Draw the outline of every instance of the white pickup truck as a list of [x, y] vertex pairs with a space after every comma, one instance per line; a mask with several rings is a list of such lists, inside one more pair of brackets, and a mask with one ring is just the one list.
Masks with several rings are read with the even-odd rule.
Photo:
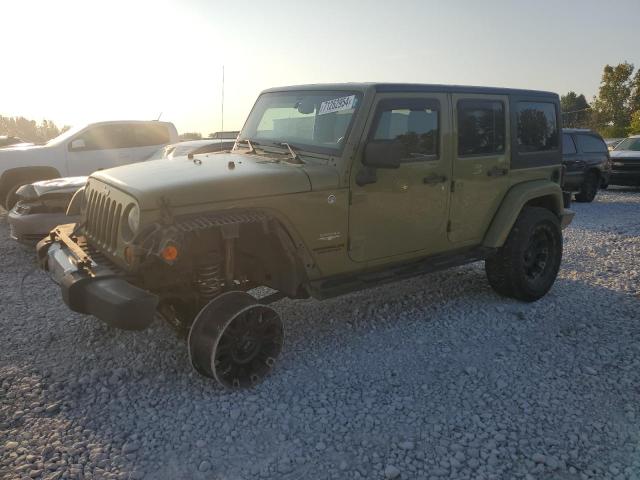
[[61, 177], [89, 175], [95, 171], [145, 160], [155, 152], [160, 146], [177, 142], [178, 136], [175, 126], [170, 122], [150, 121], [110, 121], [85, 125], [71, 129], [43, 145], [4, 148], [0, 150], [0, 204], [9, 211], [17, 200], [16, 191], [20, 186], [43, 180]]

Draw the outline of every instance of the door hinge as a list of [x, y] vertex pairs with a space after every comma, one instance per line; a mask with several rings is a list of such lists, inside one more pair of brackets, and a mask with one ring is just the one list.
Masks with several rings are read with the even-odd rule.
[[350, 189], [348, 193], [348, 205], [352, 205], [353, 201], [353, 191]]
[[450, 233], [452, 230], [452, 225], [450, 219], [447, 223], [446, 229], [447, 233]]
[[455, 182], [456, 181], [452, 180], [450, 186], [450, 191], [451, 193], [455, 192]]

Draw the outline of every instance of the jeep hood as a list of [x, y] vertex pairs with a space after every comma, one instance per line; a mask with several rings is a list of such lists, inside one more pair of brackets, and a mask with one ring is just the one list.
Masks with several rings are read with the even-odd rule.
[[96, 172], [90, 177], [104, 182], [135, 197], [143, 210], [158, 208], [158, 202], [161, 197], [171, 206], [177, 207], [205, 203], [297, 193], [311, 190], [309, 178], [301, 166], [271, 160], [267, 158], [252, 155], [228, 153], [224, 154], [196, 155], [194, 161], [184, 157], [143, 162]]

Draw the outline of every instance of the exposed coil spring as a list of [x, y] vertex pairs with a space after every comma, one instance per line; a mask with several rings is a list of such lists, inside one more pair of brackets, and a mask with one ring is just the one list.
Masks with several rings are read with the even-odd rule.
[[211, 263], [199, 266], [196, 270], [195, 281], [195, 286], [198, 293], [203, 301], [207, 302], [214, 298], [222, 291], [224, 279], [222, 265], [219, 263]]

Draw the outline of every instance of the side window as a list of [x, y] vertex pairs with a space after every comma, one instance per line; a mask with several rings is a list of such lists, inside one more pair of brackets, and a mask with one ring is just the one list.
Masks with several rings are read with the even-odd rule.
[[554, 103], [534, 102], [518, 102], [516, 110], [517, 120], [517, 142], [519, 153], [536, 152], [555, 150], [558, 148], [558, 127], [556, 117], [556, 109]]
[[424, 156], [437, 156], [439, 152], [439, 102], [435, 100], [423, 99], [399, 99], [395, 100], [384, 100], [379, 103], [373, 128], [372, 141], [396, 141], [405, 144], [410, 156], [408, 160], [416, 160]]
[[131, 134], [125, 125], [100, 125], [89, 129], [77, 138], [83, 140], [85, 147], [80, 150], [86, 151], [125, 148], [129, 147], [131, 143]]
[[128, 127], [133, 131], [133, 140], [132, 147], [142, 147], [160, 145], [169, 143], [170, 141], [168, 130], [164, 125], [158, 124], [134, 124]]
[[503, 154], [505, 150], [505, 114], [504, 105], [501, 101], [487, 100], [459, 100], [457, 105], [458, 149], [458, 156]]
[[576, 152], [576, 148], [573, 140], [570, 135], [566, 134], [563, 134], [563, 153], [566, 154], [575, 154]]
[[583, 134], [576, 135], [578, 144], [583, 153], [607, 153], [608, 150], [604, 141], [597, 137], [593, 135]]

